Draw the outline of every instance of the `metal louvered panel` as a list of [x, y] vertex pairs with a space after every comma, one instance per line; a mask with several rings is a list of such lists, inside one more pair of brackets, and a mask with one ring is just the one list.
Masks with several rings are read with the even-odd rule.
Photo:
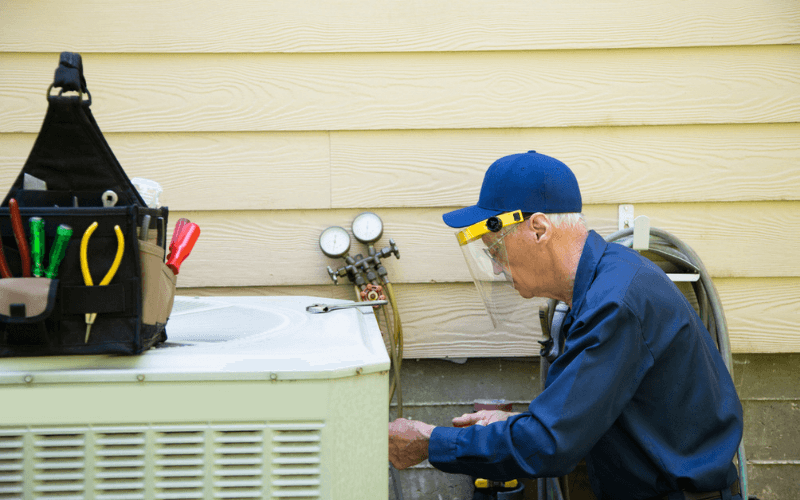
[[146, 434], [143, 429], [136, 427], [125, 427], [121, 428], [107, 428], [95, 429], [90, 435], [94, 442], [94, 487], [96, 500], [115, 500], [120, 499], [133, 500], [144, 499], [144, 485], [146, 470]]
[[28, 428], [0, 429], [0, 500], [81, 500], [87, 498], [98, 500], [187, 500], [212, 498], [234, 500], [258, 498], [287, 498], [320, 499], [321, 422], [308, 423], [269, 423], [186, 425], [142, 425], [60, 428]]
[[275, 424], [270, 425], [273, 437], [272, 450], [272, 495], [273, 499], [290, 498], [315, 499], [320, 498], [321, 430], [325, 425], [320, 423], [297, 423]]
[[265, 484], [266, 464], [264, 459], [265, 453], [265, 434], [266, 425], [256, 428], [249, 426], [220, 426], [214, 428], [214, 475], [213, 482], [215, 498], [226, 499], [236, 499], [263, 498]]
[[60, 428], [58, 429], [38, 429], [32, 432], [33, 464], [33, 488], [34, 498], [39, 499], [57, 498], [61, 500], [80, 500], [85, 498], [84, 473], [86, 462], [86, 443], [85, 428]]
[[207, 426], [159, 426], [154, 431], [155, 489], [154, 498], [168, 500], [183, 500], [202, 499], [204, 495], [205, 452]]
[[0, 430], [0, 499], [5, 500], [22, 499], [23, 495], [23, 468], [24, 459], [23, 440], [24, 430], [20, 429], [10, 429], [8, 430]]

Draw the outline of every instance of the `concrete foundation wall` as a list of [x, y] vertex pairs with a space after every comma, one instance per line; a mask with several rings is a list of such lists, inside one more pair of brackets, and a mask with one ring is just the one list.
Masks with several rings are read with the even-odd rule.
[[[800, 354], [784, 354], [768, 355], [742, 354], [734, 356], [734, 378], [744, 409], [744, 441], [748, 467], [749, 494], [763, 500], [794, 499], [800, 492], [800, 421]], [[530, 401], [539, 393], [540, 385], [538, 358], [472, 358], [459, 363], [447, 360], [405, 360], [402, 367], [403, 416], [437, 425], [450, 426], [451, 418], [472, 411], [475, 399], [505, 399], [512, 402], [514, 411], [524, 411]], [[473, 488], [469, 477], [443, 473], [425, 463], [397, 473], [404, 500], [430, 499], [443, 500], [470, 500]], [[579, 466], [569, 477], [572, 500], [593, 499], [583, 466]], [[535, 497], [535, 481], [526, 481], [526, 499]], [[397, 404], [391, 409], [391, 419], [397, 416]], [[396, 499], [390, 484], [390, 499]]]

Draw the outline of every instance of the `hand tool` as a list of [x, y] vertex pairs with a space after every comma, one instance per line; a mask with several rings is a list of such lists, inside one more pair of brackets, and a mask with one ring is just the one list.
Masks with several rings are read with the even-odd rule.
[[194, 245], [200, 234], [200, 229], [197, 224], [189, 222], [184, 225], [178, 236], [174, 241], [174, 245], [167, 259], [166, 265], [172, 270], [175, 275], [178, 275], [180, 266], [184, 260], [188, 257], [192, 250]]
[[[85, 286], [94, 286], [89, 268], [88, 257], [88, 246], [89, 240], [99, 224], [95, 221], [85, 232], [82, 239], [80, 249], [80, 254], [81, 268], [84, 280]], [[117, 238], [117, 251], [113, 263], [104, 277], [98, 286], [107, 286], [116, 273], [121, 261], [124, 251], [125, 244], [123, 235], [119, 226], [115, 224], [114, 228]], [[88, 343], [91, 329], [98, 313], [85, 313], [85, 321], [87, 326], [85, 338], [85, 343]]]
[[68, 244], [73, 232], [72, 228], [64, 223], [58, 226], [56, 233], [56, 238], [50, 251], [48, 266], [45, 272], [45, 277], [52, 279], [57, 277], [59, 266], [66, 252]]
[[145, 242], [149, 239], [149, 229], [150, 225], [151, 217], [150, 215], [144, 215], [142, 218], [142, 223], [141, 225], [139, 239]]
[[47, 190], [47, 185], [45, 181], [41, 179], [35, 177], [27, 173], [24, 173], [23, 180], [23, 190], [36, 190], [40, 191]]
[[180, 218], [177, 222], [174, 230], [172, 234], [169, 246], [170, 253], [174, 252], [175, 245], [180, 235], [186, 224], [190, 223], [189, 219], [185, 218]]
[[8, 278], [12, 277], [11, 273], [4, 255], [2, 241], [0, 241], [0, 277], [4, 278]]
[[348, 308], [372, 306], [374, 307], [388, 304], [388, 300], [378, 300], [376, 301], [367, 301], [350, 303], [334, 304], [313, 304], [306, 307], [306, 311], [314, 314], [331, 312], [335, 310]]
[[30, 217], [29, 221], [30, 233], [30, 247], [32, 263], [31, 273], [35, 277], [42, 277], [44, 272], [44, 267], [43, 262], [45, 250], [45, 223], [43, 219], [39, 217]]
[[102, 201], [104, 207], [111, 207], [115, 206], [118, 200], [118, 195], [112, 190], [108, 190], [103, 193], [101, 197]]
[[22, 268], [22, 277], [31, 277], [31, 270], [30, 253], [17, 201], [12, 197], [9, 201], [10, 215], [14, 234], [18, 247], [20, 255]]

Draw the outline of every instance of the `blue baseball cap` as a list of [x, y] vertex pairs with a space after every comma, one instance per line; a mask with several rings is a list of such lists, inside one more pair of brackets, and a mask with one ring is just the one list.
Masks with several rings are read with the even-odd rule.
[[581, 212], [582, 201], [577, 179], [571, 170], [559, 160], [533, 151], [525, 153], [509, 155], [499, 159], [490, 166], [485, 175], [477, 204], [444, 214], [443, 219], [448, 226], [455, 228], [466, 227], [501, 213], [519, 210], [525, 213], [558, 213]]

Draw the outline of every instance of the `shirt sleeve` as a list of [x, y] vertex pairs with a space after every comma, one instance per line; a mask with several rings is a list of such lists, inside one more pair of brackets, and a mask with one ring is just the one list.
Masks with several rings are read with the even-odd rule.
[[523, 477], [555, 477], [569, 473], [620, 416], [625, 405], [630, 401], [646, 372], [653, 364], [653, 358], [643, 339], [639, 320], [624, 303], [609, 302], [577, 317], [569, 328], [564, 352], [549, 369], [547, 387], [529, 406], [527, 411], [501, 422], [464, 428], [435, 427], [429, 443], [429, 463], [445, 472], [465, 474], [496, 480], [507, 480]]

